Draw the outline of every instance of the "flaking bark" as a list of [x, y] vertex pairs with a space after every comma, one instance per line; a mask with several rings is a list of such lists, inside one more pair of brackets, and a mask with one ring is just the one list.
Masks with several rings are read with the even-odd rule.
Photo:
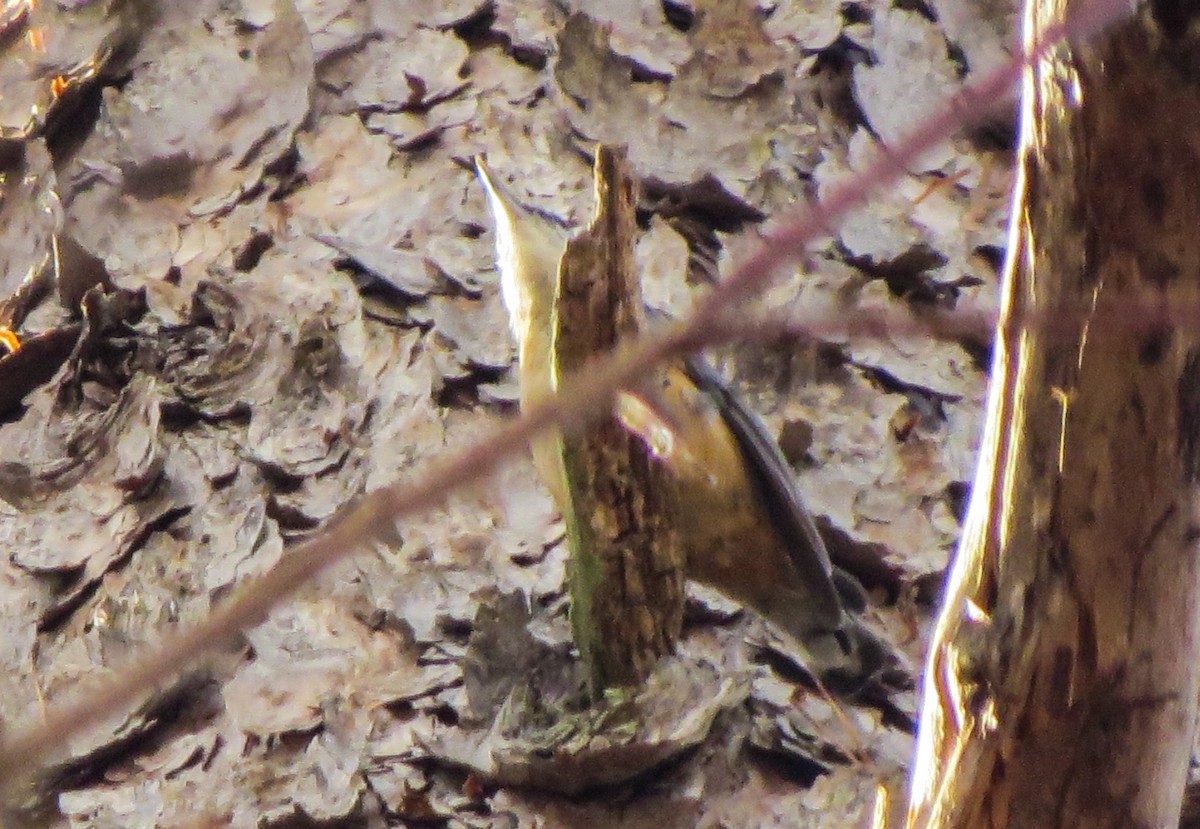
[[[638, 685], [661, 656], [672, 652], [682, 624], [684, 552], [676, 523], [672, 488], [663, 465], [655, 463], [645, 444], [610, 415], [584, 432], [566, 436], [562, 444], [568, 505], [564, 510], [570, 550], [571, 612], [575, 640], [590, 677], [593, 692], [606, 687]], [[599, 147], [595, 168], [598, 212], [591, 226], [569, 244], [560, 267], [555, 330], [556, 371], [561, 378], [583, 367], [589, 358], [612, 350], [621, 338], [635, 335], [641, 323], [642, 301], [633, 259], [635, 191], [623, 157]]]

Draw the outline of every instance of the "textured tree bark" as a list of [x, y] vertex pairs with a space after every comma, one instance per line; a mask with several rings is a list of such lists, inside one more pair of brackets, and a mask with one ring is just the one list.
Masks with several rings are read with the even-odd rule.
[[[930, 656], [908, 825], [912, 827], [1167, 827], [1177, 825], [1196, 716], [1200, 585], [1200, 268], [1200, 4], [1173, 0], [1151, 3], [1088, 46], [1062, 47], [1027, 73], [1024, 98], [1020, 196], [1017, 200], [982, 454], [964, 534]], [[1025, 38], [1082, 3], [1073, 0], [1029, 0]]]
[[[593, 693], [610, 686], [635, 686], [645, 679], [659, 658], [673, 651], [682, 625], [685, 553], [679, 533], [673, 486], [664, 465], [654, 462], [646, 445], [612, 417], [607, 417], [582, 433], [565, 435], [562, 448], [567, 494], [564, 511], [571, 559], [569, 567], [572, 623], [575, 641], [587, 671]], [[561, 262], [555, 324], [556, 371], [560, 377], [582, 368], [591, 356], [613, 350], [620, 338], [635, 335], [642, 321], [642, 300], [633, 258], [636, 196], [624, 158], [601, 146], [595, 163], [597, 212], [591, 227], [570, 242]]]

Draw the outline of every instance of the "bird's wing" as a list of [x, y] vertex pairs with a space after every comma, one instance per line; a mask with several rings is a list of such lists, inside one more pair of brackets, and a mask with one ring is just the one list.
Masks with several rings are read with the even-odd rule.
[[800, 577], [815, 597], [826, 602], [831, 613], [840, 616], [842, 605], [833, 581], [830, 558], [812, 516], [804, 505], [793, 481], [789, 466], [761, 420], [732, 391], [711, 365], [700, 356], [691, 356], [686, 361], [686, 373], [691, 382], [714, 401], [739, 448], [749, 477]]

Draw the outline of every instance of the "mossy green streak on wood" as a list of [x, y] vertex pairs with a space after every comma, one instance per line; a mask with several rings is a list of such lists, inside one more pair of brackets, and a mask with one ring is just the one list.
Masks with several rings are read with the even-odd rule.
[[570, 595], [570, 617], [574, 642], [582, 660], [588, 667], [587, 673], [591, 698], [596, 699], [605, 684], [605, 677], [595, 669], [599, 662], [596, 651], [599, 646], [599, 634], [594, 621], [593, 598], [603, 576], [603, 564], [598, 556], [596, 535], [586, 515], [580, 515], [581, 510], [591, 505], [591, 499], [582, 499], [578, 494], [588, 483], [585, 470], [579, 456], [581, 443], [579, 439], [565, 438], [559, 441], [564, 473], [564, 490], [567, 494], [563, 515], [569, 558], [567, 567]]

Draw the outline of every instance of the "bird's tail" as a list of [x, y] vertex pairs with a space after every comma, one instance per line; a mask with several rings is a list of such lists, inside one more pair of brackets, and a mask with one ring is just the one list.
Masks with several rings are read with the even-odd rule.
[[890, 688], [911, 686], [911, 670], [892, 646], [872, 630], [854, 614], [847, 613], [841, 626], [835, 630], [808, 630], [800, 635], [787, 630], [788, 638], [801, 648], [804, 658], [804, 665], [825, 688], [838, 695], [852, 696], [870, 683], [879, 683]]

